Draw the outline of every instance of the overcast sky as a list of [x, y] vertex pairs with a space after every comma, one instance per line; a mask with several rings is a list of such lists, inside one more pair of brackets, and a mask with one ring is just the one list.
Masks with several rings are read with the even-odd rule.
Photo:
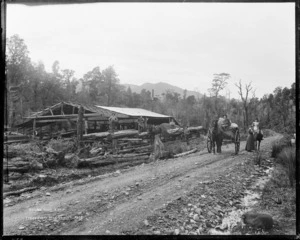
[[32, 7], [14, 4], [7, 6], [7, 37], [18, 34], [24, 39], [33, 62], [42, 61], [49, 72], [54, 61], [58, 59], [61, 68], [74, 69], [78, 78], [98, 65], [101, 70], [113, 64], [121, 82], [139, 85], [146, 82], [166, 82], [182, 88], [192, 90], [196, 89], [202, 93], [206, 93], [211, 84], [213, 74], [224, 72], [231, 74], [228, 86], [232, 97], [238, 97], [234, 83], [241, 79], [244, 84], [251, 81], [256, 91], [256, 96], [261, 97], [266, 93], [272, 93], [276, 86], [289, 87], [295, 80], [295, 3], [97, 3], [93, 4], [40, 6]]

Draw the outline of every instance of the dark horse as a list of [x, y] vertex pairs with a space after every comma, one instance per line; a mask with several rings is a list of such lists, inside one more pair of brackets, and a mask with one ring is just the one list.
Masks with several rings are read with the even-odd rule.
[[212, 148], [213, 153], [215, 153], [215, 145], [217, 145], [217, 153], [221, 153], [221, 148], [223, 139], [223, 135], [221, 134], [219, 134], [218, 125], [218, 120], [213, 120], [211, 127], [211, 134], [212, 132], [211, 136]]
[[254, 132], [254, 133], [255, 149], [259, 151], [260, 149], [260, 144], [263, 139], [263, 135], [260, 129], [259, 130], [258, 132]]

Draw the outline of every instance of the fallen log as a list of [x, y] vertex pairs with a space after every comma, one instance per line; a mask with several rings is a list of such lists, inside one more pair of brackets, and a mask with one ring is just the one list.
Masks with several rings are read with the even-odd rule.
[[3, 198], [6, 198], [8, 196], [16, 196], [22, 194], [22, 193], [32, 191], [37, 189], [39, 187], [28, 187], [30, 188], [25, 188], [17, 191], [7, 192], [8, 193], [3, 193]]
[[[27, 166], [19, 167], [11, 166], [13, 167], [8, 167], [8, 171], [11, 172], [15, 172], [24, 173], [29, 171], [30, 170], [30, 166], [29, 165]], [[7, 167], [5, 165], [3, 168], [3, 171], [7, 171]]]
[[4, 148], [3, 154], [4, 152], [4, 157], [7, 158], [15, 158], [19, 156], [20, 154], [24, 154], [26, 152], [22, 151], [16, 151], [10, 150], [6, 151]]
[[188, 127], [187, 130], [190, 131], [199, 131], [204, 129], [203, 126], [198, 126], [196, 127]]
[[110, 157], [115, 158], [126, 158], [135, 157], [148, 155], [148, 153], [140, 153], [136, 154], [137, 153], [133, 154], [127, 154], [113, 155], [109, 155]]
[[30, 140], [30, 138], [28, 136], [24, 135], [7, 135], [5, 136], [4, 137], [4, 141], [12, 141], [17, 140], [15, 141], [22, 140]]
[[30, 141], [30, 139], [23, 139], [21, 140], [11, 140], [5, 141], [2, 143], [7, 144], [22, 143], [26, 143]]
[[142, 144], [136, 145], [127, 144], [129, 145], [123, 147], [123, 150], [132, 149], [137, 149], [145, 147], [150, 146], [152, 145], [149, 145], [149, 143], [146, 144]]
[[115, 133], [110, 136], [113, 138], [113, 139], [126, 137], [135, 136], [135, 135], [138, 136], [138, 130], [124, 130], [120, 131], [114, 132]]
[[144, 140], [140, 138], [122, 138], [118, 140], [121, 141], [127, 141], [131, 142], [131, 141], [135, 142], [139, 142]]
[[131, 149], [119, 150], [118, 152], [119, 154], [128, 153], [134, 152], [134, 148], [129, 148]]
[[141, 132], [143, 133], [139, 133], [139, 137], [148, 137], [151, 135], [147, 132]]
[[100, 132], [98, 133], [92, 133], [83, 135], [83, 139], [85, 140], [86, 139], [93, 139], [104, 138], [110, 135], [112, 135], [108, 132]]
[[28, 159], [26, 159], [23, 157], [16, 157], [9, 159], [9, 162], [14, 163], [18, 162], [27, 161], [28, 163]]
[[189, 151], [174, 155], [174, 158], [185, 156], [193, 153], [197, 152], [197, 148], [196, 148], [194, 149], [193, 149]]
[[83, 161], [90, 162], [98, 161], [104, 159], [106, 159], [108, 155], [99, 155], [101, 156], [96, 156], [91, 158], [81, 159], [79, 159], [79, 161]]
[[122, 157], [114, 157], [111, 155], [106, 156], [105, 159], [101, 158], [85, 159], [80, 159], [78, 162], [78, 168], [94, 166], [92, 167], [104, 166], [119, 163], [129, 161], [144, 160], [149, 158], [149, 154], [143, 154], [141, 155], [130, 156]]
[[29, 162], [23, 161], [19, 161], [12, 163], [13, 166], [20, 167], [25, 166], [29, 166]]

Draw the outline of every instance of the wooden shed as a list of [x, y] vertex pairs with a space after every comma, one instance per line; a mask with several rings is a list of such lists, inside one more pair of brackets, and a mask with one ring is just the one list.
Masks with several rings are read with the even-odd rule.
[[91, 106], [77, 103], [65, 102], [61, 102], [36, 113], [35, 113], [28, 117], [24, 123], [18, 125], [17, 128], [25, 130], [28, 134], [32, 133], [35, 135], [39, 135], [45, 132], [49, 132], [51, 134], [63, 130], [63, 136], [68, 136], [75, 133], [79, 109], [82, 105], [84, 112], [85, 130], [85, 134], [90, 133], [107, 131], [109, 123], [108, 118], [114, 113], [118, 119], [118, 129], [137, 129], [137, 119], [142, 117], [148, 120], [146, 123], [156, 125], [163, 123], [168, 123], [173, 120], [177, 125], [177, 121], [173, 117], [156, 113], [151, 111], [139, 108], [108, 107], [95, 105]]

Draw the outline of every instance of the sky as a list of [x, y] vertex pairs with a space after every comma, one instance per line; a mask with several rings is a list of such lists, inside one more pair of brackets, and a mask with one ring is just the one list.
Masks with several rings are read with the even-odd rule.
[[257, 98], [272, 93], [276, 87], [290, 87], [295, 80], [295, 3], [95, 3], [89, 4], [30, 6], [15, 4], [7, 4], [7, 37], [17, 34], [23, 39], [28, 47], [30, 56], [33, 62], [43, 61], [47, 71], [51, 71], [51, 65], [58, 59], [61, 69], [71, 69], [75, 71], [76, 77], [80, 78], [87, 72], [98, 66], [102, 70], [111, 65], [115, 68], [121, 83], [136, 84], [164, 82], [189, 90], [194, 90], [207, 94], [212, 82], [213, 75], [225, 72], [231, 75], [226, 88], [220, 94], [230, 93], [230, 97], [239, 98], [235, 84], [240, 80], [245, 84], [251, 81]]

